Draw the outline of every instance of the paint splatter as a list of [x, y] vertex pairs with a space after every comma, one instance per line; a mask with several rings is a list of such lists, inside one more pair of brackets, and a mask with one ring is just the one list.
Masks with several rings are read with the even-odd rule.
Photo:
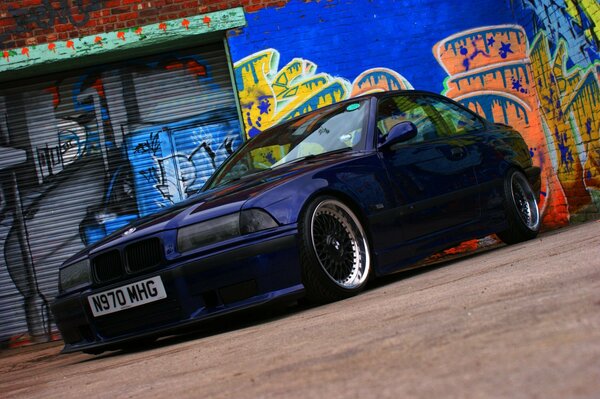
[[259, 104], [258, 107], [261, 115], [262, 114], [268, 114], [270, 111], [270, 107], [271, 105], [268, 99], [261, 99]]
[[501, 42], [501, 47], [499, 50], [500, 57], [504, 59], [507, 58], [509, 52], [510, 53], [514, 53], [511, 48], [511, 43], [507, 43]]

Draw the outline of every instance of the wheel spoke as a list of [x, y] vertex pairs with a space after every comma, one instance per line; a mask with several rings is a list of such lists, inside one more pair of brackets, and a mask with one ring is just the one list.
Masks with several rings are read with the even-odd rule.
[[539, 226], [539, 215], [535, 196], [524, 177], [520, 175], [514, 175], [512, 182], [512, 186], [513, 198], [516, 210], [519, 216], [527, 228], [534, 230]]
[[353, 288], [361, 285], [366, 278], [370, 266], [366, 238], [358, 221], [351, 211], [342, 204], [333, 200], [322, 202], [316, 209], [313, 216], [311, 229], [314, 250], [323, 269], [331, 279], [343, 288]]

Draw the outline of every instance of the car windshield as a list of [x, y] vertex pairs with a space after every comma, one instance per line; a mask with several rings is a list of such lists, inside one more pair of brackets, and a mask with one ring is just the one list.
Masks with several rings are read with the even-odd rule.
[[365, 149], [366, 137], [366, 126], [368, 111], [368, 100], [361, 100], [342, 104], [316, 111], [283, 123], [261, 133], [247, 142], [228, 159], [224, 163], [207, 183], [204, 191], [266, 170], [270, 170], [300, 160], [334, 152]]

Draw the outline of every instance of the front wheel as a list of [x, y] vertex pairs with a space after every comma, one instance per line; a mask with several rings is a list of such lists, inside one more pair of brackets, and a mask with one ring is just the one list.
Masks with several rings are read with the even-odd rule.
[[367, 282], [371, 268], [371, 256], [369, 246], [365, 232], [358, 218], [349, 207], [333, 197], [324, 196], [316, 199], [309, 205], [301, 217], [299, 228], [301, 244], [300, 253], [303, 283], [305, 287], [307, 298], [311, 301], [319, 303], [329, 302], [346, 298], [356, 294], [362, 290]]
[[540, 228], [540, 215], [536, 196], [531, 187], [525, 175], [521, 172], [517, 170], [511, 169], [508, 173], [504, 183], [504, 201], [505, 211], [509, 227], [505, 230], [496, 234], [500, 239], [507, 244], [512, 244], [528, 240], [537, 236]]

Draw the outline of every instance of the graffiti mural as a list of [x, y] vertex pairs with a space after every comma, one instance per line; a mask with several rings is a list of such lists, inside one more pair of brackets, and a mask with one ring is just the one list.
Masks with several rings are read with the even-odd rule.
[[600, 38], [600, 24], [598, 20], [600, 13], [600, 3], [596, 0], [522, 0], [525, 7], [534, 11], [534, 29], [536, 33], [542, 31], [547, 35], [550, 42], [557, 43], [562, 40], [571, 59], [574, 64], [585, 67], [599, 58]]
[[226, 68], [226, 58], [223, 50], [213, 49], [204, 57], [190, 50], [104, 68], [95, 68], [67, 77], [60, 77], [13, 89], [6, 88], [0, 92], [0, 279], [3, 289], [0, 299], [0, 339], [26, 330], [32, 338], [49, 338], [53, 327], [48, 305], [57, 292], [58, 266], [73, 254], [138, 218], [155, 212], [195, 194], [219, 165], [241, 142], [242, 136], [232, 88]]
[[567, 72], [568, 47], [564, 39], [559, 40], [557, 48], [551, 52], [546, 33], [542, 32], [537, 35], [530, 46], [524, 28], [514, 25], [504, 25], [473, 29], [450, 36], [435, 45], [433, 51], [438, 61], [450, 76], [446, 80], [444, 94], [455, 99], [479, 113], [494, 121], [511, 125], [523, 134], [529, 144], [534, 163], [542, 169], [542, 195], [540, 201], [545, 227], [557, 227], [565, 224], [579, 213], [596, 213], [597, 209], [592, 199], [591, 190], [598, 188], [598, 134], [600, 127], [600, 118], [592, 118], [599, 113], [600, 99], [597, 71], [595, 67], [581, 68], [576, 66]]
[[84, 2], [81, 0], [72, 1], [68, 0], [41, 0], [38, 5], [32, 5], [28, 7], [16, 8], [10, 5], [6, 9], [9, 18], [13, 19], [15, 24], [12, 28], [0, 33], [0, 43], [4, 49], [3, 42], [12, 34], [21, 34], [29, 31], [33, 28], [46, 29], [52, 28], [57, 24], [64, 24], [69, 23], [76, 27], [83, 27], [90, 21], [90, 13], [103, 9], [107, 0], [95, 0]]
[[[542, 169], [542, 191], [540, 201], [545, 228], [552, 228], [596, 216], [600, 202], [598, 179], [600, 154], [598, 150], [599, 118], [599, 55], [598, 48], [600, 4], [595, 0], [512, 0], [506, 4], [512, 15], [506, 15], [503, 8], [486, 1], [452, 3], [452, 17], [435, 26], [417, 19], [406, 33], [396, 22], [417, 9], [398, 7], [395, 1], [369, 2], [357, 0], [346, 5], [291, 2], [282, 10], [261, 10], [246, 28], [246, 34], [231, 36], [233, 53], [241, 55], [235, 65], [236, 78], [247, 136], [251, 137], [276, 123], [320, 106], [369, 92], [371, 85], [381, 90], [416, 87], [440, 92], [455, 99], [491, 120], [513, 126], [525, 136], [534, 164]], [[361, 31], [361, 40], [366, 38], [374, 45], [364, 50], [371, 58], [344, 51], [340, 44], [355, 40], [352, 32], [344, 28], [349, 21], [363, 21], [365, 17], [377, 19], [377, 30]], [[287, 26], [289, 36], [269, 35], [264, 26]], [[304, 31], [302, 47], [287, 39], [294, 36], [300, 28]], [[364, 68], [371, 65], [376, 54], [378, 65], [392, 64], [395, 68]], [[307, 19], [298, 28], [291, 23], [298, 14]], [[437, 79], [438, 71], [426, 59], [435, 60], [445, 75]], [[345, 22], [334, 23], [336, 13], [343, 13]], [[293, 60], [281, 67], [280, 60], [284, 58]], [[396, 41], [394, 31], [407, 40]], [[525, 26], [515, 24], [515, 20], [530, 23]], [[428, 44], [428, 56], [420, 51]], [[501, 23], [483, 24], [484, 19]], [[308, 57], [303, 53], [307, 48], [312, 50]], [[443, 81], [443, 89], [435, 88]], [[248, 53], [242, 53], [244, 49], [253, 49]]]
[[280, 122], [351, 97], [376, 91], [411, 89], [412, 87], [406, 79], [395, 71], [385, 68], [373, 68], [361, 73], [352, 83], [343, 78], [332, 76], [326, 73], [316, 73], [317, 65], [309, 60], [295, 58], [279, 70], [279, 51], [272, 49], [266, 49], [242, 59], [234, 64], [237, 87], [247, 135], [252, 137], [269, 127]]

